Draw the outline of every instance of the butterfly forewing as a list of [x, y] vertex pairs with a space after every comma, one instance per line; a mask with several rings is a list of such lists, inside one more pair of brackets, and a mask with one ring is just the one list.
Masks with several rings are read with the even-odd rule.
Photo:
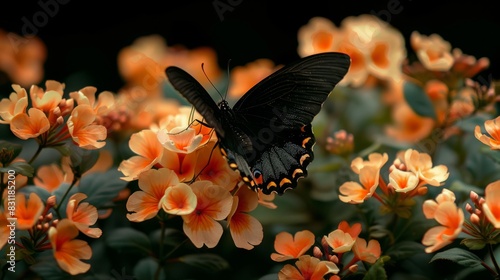
[[172, 86], [184, 96], [195, 108], [203, 117], [208, 125], [216, 130], [219, 135], [225, 135], [219, 120], [221, 113], [217, 105], [206, 90], [204, 88], [195, 78], [180, 68], [173, 66], [171, 66], [166, 69], [166, 74]]

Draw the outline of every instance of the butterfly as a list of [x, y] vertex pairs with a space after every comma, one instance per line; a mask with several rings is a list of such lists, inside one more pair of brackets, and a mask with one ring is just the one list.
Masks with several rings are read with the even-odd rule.
[[204, 118], [204, 123], [215, 130], [221, 152], [225, 157], [233, 170], [238, 170], [243, 181], [254, 191], [260, 190], [265, 194], [275, 193], [282, 195], [286, 190], [295, 188], [299, 179], [307, 176], [307, 167], [314, 157], [312, 148], [315, 140], [311, 125], [313, 118], [320, 112], [322, 105], [336, 85], [346, 74], [350, 66], [350, 57], [346, 54], [335, 52], [315, 54], [301, 59], [280, 68], [248, 90], [235, 104], [232, 108], [224, 98], [217, 104], [200, 83], [193, 77], [182, 69], [175, 66], [169, 66], [165, 71], [172, 86], [184, 96]]

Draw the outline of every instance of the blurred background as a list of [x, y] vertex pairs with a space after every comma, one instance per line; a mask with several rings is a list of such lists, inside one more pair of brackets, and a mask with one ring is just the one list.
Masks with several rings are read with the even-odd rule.
[[[313, 17], [318, 16], [326, 17], [337, 25], [347, 16], [371, 13], [377, 15], [400, 31], [408, 42], [411, 32], [417, 31], [425, 35], [436, 33], [464, 52], [477, 58], [488, 57], [492, 63], [487, 74], [500, 79], [500, 41], [495, 33], [500, 27], [497, 10], [491, 7], [491, 2], [482, 0], [470, 2], [466, 5], [451, 1], [423, 1], [401, 0], [367, 1], [301, 1], [297, 4], [291, 4], [287, 1], [212, 0], [194, 1], [135, 1], [130, 4], [105, 4], [101, 1], [64, 0], [42, 0], [38, 1], [8, 1], [1, 4], [0, 29], [22, 35], [27, 32], [37, 35], [47, 46], [44, 79], [52, 79], [65, 82], [69, 90], [76, 90], [81, 85], [72, 85], [71, 80], [75, 75], [86, 78], [85, 86], [91, 84], [102, 90], [116, 91], [124, 84], [117, 69], [117, 54], [124, 47], [130, 45], [138, 37], [157, 33], [165, 38], [167, 45], [181, 44], [188, 48], [207, 46], [214, 48], [221, 68], [225, 69], [230, 58], [232, 66], [241, 65], [259, 58], [269, 58], [277, 64], [286, 63], [299, 57], [297, 53], [297, 30]], [[58, 8], [50, 15], [40, 15], [44, 5], [49, 6], [55, 3]], [[10, 90], [10, 83], [3, 79], [1, 87]]]

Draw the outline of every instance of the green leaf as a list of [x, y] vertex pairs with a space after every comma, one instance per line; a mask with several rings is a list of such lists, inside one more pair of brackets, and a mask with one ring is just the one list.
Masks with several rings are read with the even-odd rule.
[[68, 279], [70, 275], [66, 272], [59, 268], [55, 260], [52, 255], [47, 255], [37, 259], [37, 263], [30, 266], [30, 270], [34, 272], [42, 279], [61, 280]]
[[52, 146], [50, 147], [56, 150], [63, 156], [70, 156], [72, 154], [71, 151], [70, 146], [69, 146], [66, 144], [61, 144], [63, 145], [58, 145]]
[[466, 238], [461, 241], [461, 244], [463, 244], [469, 248], [471, 250], [479, 250], [484, 248], [487, 243], [482, 239]]
[[99, 150], [89, 150], [83, 149], [77, 146], [73, 145], [69, 147], [70, 151], [70, 164], [72, 169], [76, 176], [80, 176], [87, 171], [92, 168], [97, 161], [99, 156]]
[[108, 246], [120, 252], [138, 252], [143, 254], [148, 255], [152, 253], [151, 248], [151, 243], [147, 235], [137, 230], [130, 228], [120, 228], [110, 232], [106, 234], [107, 237], [105, 241]]
[[110, 201], [116, 197], [120, 191], [126, 187], [127, 183], [126, 181], [120, 179], [121, 173], [115, 169], [111, 169], [111, 170], [104, 172], [93, 173], [89, 176], [83, 176], [79, 185], [78, 191], [84, 193], [89, 197], [85, 200], [95, 207], [100, 208], [109, 205]]
[[387, 276], [384, 266], [385, 263], [390, 260], [390, 256], [383, 256], [377, 260], [377, 262], [370, 267], [363, 278], [363, 280], [379, 280], [388, 279]]
[[218, 255], [214, 254], [207, 253], [205, 254], [192, 254], [183, 256], [179, 258], [179, 261], [202, 269], [208, 272], [215, 272], [223, 270], [229, 268], [229, 263], [224, 259]]
[[[180, 230], [172, 228], [166, 228], [164, 231], [164, 239], [163, 244], [169, 246], [176, 246], [180, 244], [184, 241], [187, 240], [185, 234]], [[150, 240], [155, 244], [160, 244], [161, 234], [161, 230], [159, 229], [157, 230], [156, 230], [150, 234]]]
[[[155, 271], [156, 272], [158, 268], [158, 264], [156, 260], [152, 258], [144, 258], [146, 259], [141, 259], [133, 269], [134, 279], [140, 280], [144, 280], [155, 279], [155, 275]], [[160, 277], [156, 279], [166, 279], [166, 277], [163, 268], [160, 272]]]
[[7, 169], [13, 170], [22, 175], [29, 177], [33, 177], [34, 175], [34, 169], [29, 163], [25, 162], [14, 162], [4, 168]]
[[430, 99], [422, 87], [421, 87], [416, 84], [409, 82], [405, 82], [403, 90], [405, 99], [414, 112], [419, 115], [423, 117], [429, 117], [435, 119], [436, 117], [435, 110], [433, 105]]
[[438, 260], [447, 260], [452, 261], [458, 264], [466, 267], [470, 267], [474, 266], [481, 265], [482, 261], [479, 257], [472, 253], [466, 250], [458, 248], [453, 248], [436, 254], [430, 261], [431, 262]]

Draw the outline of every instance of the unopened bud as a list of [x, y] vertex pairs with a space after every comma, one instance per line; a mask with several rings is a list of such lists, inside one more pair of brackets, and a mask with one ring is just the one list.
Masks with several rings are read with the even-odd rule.
[[478, 215], [474, 213], [470, 215], [470, 221], [474, 224], [479, 225], [480, 221], [480, 219]]
[[351, 265], [349, 268], [348, 268], [350, 272], [354, 273], [358, 271], [358, 265], [356, 264]]
[[313, 256], [319, 259], [322, 259], [320, 258], [324, 255], [323, 254], [321, 250], [318, 246], [314, 246], [313, 251]]

